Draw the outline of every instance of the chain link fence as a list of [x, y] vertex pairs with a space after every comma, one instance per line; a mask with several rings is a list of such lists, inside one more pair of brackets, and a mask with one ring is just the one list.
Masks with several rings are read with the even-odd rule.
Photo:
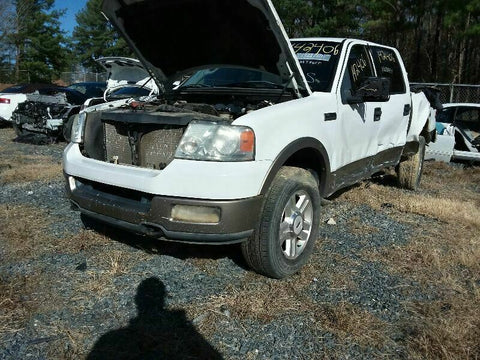
[[421, 85], [430, 86], [440, 90], [440, 99], [442, 103], [480, 103], [480, 85], [454, 84], [428, 83], [411, 83], [411, 85]]
[[[107, 73], [105, 72], [100, 73], [96, 72], [62, 72], [59, 79], [55, 79], [55, 83], [58, 83], [62, 85], [69, 85], [73, 83], [82, 82], [102, 82], [106, 81], [107, 77]], [[12, 68], [0, 68], [0, 83], [6, 83], [13, 84], [19, 82], [26, 83], [30, 83], [30, 72], [27, 70], [20, 70], [18, 75], [19, 81], [16, 81], [17, 76]]]
[[100, 73], [94, 72], [62, 72], [60, 80], [67, 85], [74, 83], [83, 82], [105, 82], [107, 79], [107, 72]]

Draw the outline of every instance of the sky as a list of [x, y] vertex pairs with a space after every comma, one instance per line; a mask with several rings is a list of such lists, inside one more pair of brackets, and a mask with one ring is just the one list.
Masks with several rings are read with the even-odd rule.
[[81, 10], [83, 9], [87, 2], [87, 0], [55, 0], [54, 9], [66, 9], [65, 15], [60, 19], [62, 26], [62, 30], [66, 31], [68, 35], [71, 35], [73, 29], [76, 25], [75, 15]]

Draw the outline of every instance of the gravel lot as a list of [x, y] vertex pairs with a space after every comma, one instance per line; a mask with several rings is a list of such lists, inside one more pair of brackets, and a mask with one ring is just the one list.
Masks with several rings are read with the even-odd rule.
[[[4, 127], [0, 133], [0, 285], [0, 359], [276, 359], [473, 358], [480, 358], [478, 305], [480, 281], [478, 269], [479, 237], [468, 235], [471, 245], [468, 251], [474, 258], [464, 262], [454, 259], [447, 270], [449, 278], [462, 279], [449, 284], [433, 258], [427, 258], [428, 247], [438, 249], [439, 260], [451, 252], [446, 240], [452, 225], [439, 215], [429, 215], [427, 211], [403, 208], [396, 200], [415, 196], [391, 186], [388, 178], [366, 182], [334, 197], [323, 209], [320, 235], [311, 262], [301, 273], [282, 281], [267, 279], [247, 269], [237, 246], [204, 247], [162, 242], [97, 227], [98, 232], [84, 230], [79, 213], [72, 211], [64, 196], [60, 162], [64, 144], [43, 144], [40, 138], [16, 141], [13, 130]], [[460, 298], [473, 305], [463, 313], [472, 319], [465, 324], [470, 335], [439, 339], [447, 353], [434, 349], [434, 327], [436, 319], [449, 319], [451, 310]], [[443, 192], [437, 181], [449, 166], [426, 165], [426, 185], [417, 196], [436, 197]], [[462, 187], [477, 209], [480, 205], [480, 190], [476, 179]], [[466, 177], [478, 179], [479, 169], [451, 169], [457, 172], [470, 171]], [[464, 227], [464, 234], [478, 234], [479, 224]], [[432, 315], [417, 308], [436, 309], [440, 309]], [[35, 169], [26, 179], [22, 174], [24, 169]], [[422, 239], [432, 246], [417, 247]], [[459, 341], [467, 344], [462, 348], [451, 344]], [[331, 218], [337, 224], [327, 225]], [[387, 201], [380, 199], [387, 193]]]

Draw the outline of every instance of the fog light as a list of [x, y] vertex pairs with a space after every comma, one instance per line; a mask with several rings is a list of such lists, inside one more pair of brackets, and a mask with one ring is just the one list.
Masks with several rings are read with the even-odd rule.
[[74, 177], [70, 176], [69, 175], [68, 179], [70, 190], [73, 191], [76, 189], [76, 182]]
[[187, 222], [196, 223], [219, 223], [220, 219], [220, 209], [215, 207], [198, 206], [178, 205], [174, 205], [171, 212], [171, 217], [173, 221]]

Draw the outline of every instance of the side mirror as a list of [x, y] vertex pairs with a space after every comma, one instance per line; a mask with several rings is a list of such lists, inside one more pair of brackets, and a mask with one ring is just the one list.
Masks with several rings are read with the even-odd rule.
[[365, 102], [384, 102], [389, 100], [390, 96], [389, 90], [390, 88], [390, 79], [383, 77], [367, 77], [361, 84], [359, 88], [355, 93], [354, 97], [361, 98]]

